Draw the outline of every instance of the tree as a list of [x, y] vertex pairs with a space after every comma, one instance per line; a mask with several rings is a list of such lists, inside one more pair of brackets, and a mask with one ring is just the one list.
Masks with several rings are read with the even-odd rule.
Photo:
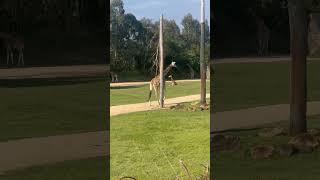
[[307, 18], [308, 16], [307, 11], [318, 5], [320, 3], [316, 0], [309, 0], [305, 1], [297, 0], [288, 0], [289, 23], [290, 25], [290, 48], [292, 61], [291, 62], [291, 94], [290, 117], [290, 134], [294, 135], [308, 131], [307, 130], [306, 112], [307, 90], [307, 65], [308, 41], [307, 34], [308, 36], [308, 29]]
[[[137, 70], [144, 73], [149, 73], [155, 75], [158, 63], [155, 62], [158, 53], [159, 39], [159, 21], [154, 22], [150, 19], [144, 18], [138, 21], [133, 14], [126, 13], [124, 9], [124, 5], [122, 0], [112, 0], [110, 3], [111, 7], [110, 8], [110, 36], [111, 44], [110, 51], [111, 67], [113, 71], [126, 71]], [[188, 14], [183, 22], [184, 30], [184, 34], [174, 20], [164, 19], [164, 60], [165, 65], [175, 60], [179, 66], [179, 72], [181, 76], [187, 76], [183, 73], [183, 69], [188, 69], [187, 63], [192, 65], [197, 71], [199, 68], [199, 57], [200, 53], [199, 49], [200, 39], [200, 23], [189, 14]], [[210, 42], [209, 33], [209, 27], [207, 23], [205, 28], [206, 34], [205, 41]], [[206, 52], [206, 58], [209, 56], [207, 50]]]
[[288, 0], [288, 5], [290, 25], [291, 43], [291, 54], [292, 58], [291, 67], [291, 96], [290, 119], [290, 134], [295, 135], [299, 133], [306, 132], [307, 128], [306, 115], [306, 100], [307, 96], [306, 71], [306, 61], [308, 45], [307, 44], [307, 10], [306, 6], [303, 1], [299, 0]]
[[140, 21], [142, 25], [145, 30], [144, 37], [144, 51], [143, 64], [141, 67], [143, 71], [152, 72], [156, 69], [156, 65], [154, 61], [155, 57], [156, 59], [158, 49], [159, 41], [159, 33], [157, 25], [154, 23], [153, 23], [151, 19], [144, 18], [140, 20]]
[[110, 52], [110, 57], [111, 61], [110, 65], [112, 70], [117, 71], [120, 64], [122, 64], [121, 61], [121, 54], [120, 52], [122, 48], [121, 47], [123, 43], [125, 36], [124, 30], [123, 29], [125, 17], [125, 11], [123, 7], [123, 3], [122, 0], [112, 0], [110, 6], [110, 45], [111, 43]]
[[191, 14], [190, 13], [185, 16], [184, 17], [182, 21], [182, 25], [183, 27], [182, 32], [182, 36], [184, 39], [186, 44], [184, 45], [191, 47], [188, 45], [193, 44], [198, 44], [199, 46], [200, 40], [200, 24], [198, 20], [194, 19], [193, 18]]

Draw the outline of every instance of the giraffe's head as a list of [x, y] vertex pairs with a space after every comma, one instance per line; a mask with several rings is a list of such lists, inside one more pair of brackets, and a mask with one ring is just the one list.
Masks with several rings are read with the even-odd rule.
[[177, 67], [176, 64], [176, 62], [172, 61], [171, 66], [173, 67]]

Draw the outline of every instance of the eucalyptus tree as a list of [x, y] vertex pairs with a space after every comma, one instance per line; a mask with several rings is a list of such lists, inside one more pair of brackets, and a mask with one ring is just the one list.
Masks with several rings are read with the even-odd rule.
[[[308, 13], [319, 9], [319, 0], [281, 0], [283, 7], [288, 9], [290, 29], [290, 48], [292, 61], [291, 62], [291, 94], [290, 117], [290, 134], [294, 135], [308, 131], [307, 130], [306, 112], [307, 106], [306, 102], [307, 100], [307, 67], [308, 39]], [[275, 0], [256, 0], [263, 5], [273, 2]]]

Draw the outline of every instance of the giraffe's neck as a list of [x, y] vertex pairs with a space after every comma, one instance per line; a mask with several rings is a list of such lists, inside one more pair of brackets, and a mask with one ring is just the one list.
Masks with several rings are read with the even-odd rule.
[[[169, 65], [163, 72], [163, 76], [165, 77], [171, 69], [172, 67], [172, 65]], [[159, 74], [152, 80], [158, 80], [159, 82], [160, 78], [160, 74]]]
[[165, 77], [171, 69], [172, 67], [170, 64], [164, 71], [163, 73]]

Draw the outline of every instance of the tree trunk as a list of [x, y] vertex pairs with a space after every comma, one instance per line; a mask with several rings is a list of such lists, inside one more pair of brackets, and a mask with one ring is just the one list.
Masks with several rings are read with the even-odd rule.
[[206, 63], [204, 58], [205, 52], [205, 44], [204, 40], [205, 34], [205, 20], [204, 22], [205, 14], [205, 7], [204, 9], [205, 4], [204, 0], [201, 0], [201, 19], [200, 23], [201, 29], [200, 46], [200, 73], [201, 79], [200, 92], [201, 90], [200, 97], [200, 102], [201, 106], [205, 106], [206, 104]]
[[291, 55], [292, 59], [291, 66], [291, 95], [290, 118], [290, 134], [295, 135], [301, 133], [306, 132], [307, 128], [306, 115], [306, 94], [307, 90], [306, 77], [306, 71], [307, 43], [307, 13], [306, 8], [303, 1], [299, 0], [289, 0], [288, 2], [289, 20], [290, 24], [291, 46]]
[[163, 108], [164, 106], [164, 88], [165, 84], [164, 77], [163, 69], [164, 61], [164, 56], [163, 39], [163, 15], [161, 15], [160, 22], [159, 42], [160, 50], [160, 62], [159, 66], [160, 70], [159, 69], [160, 79], [160, 107]]

